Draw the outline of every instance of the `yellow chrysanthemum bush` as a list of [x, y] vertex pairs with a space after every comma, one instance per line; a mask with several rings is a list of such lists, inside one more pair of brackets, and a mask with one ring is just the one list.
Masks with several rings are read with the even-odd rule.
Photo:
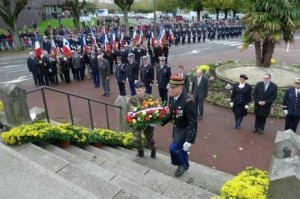
[[206, 65], [200, 65], [196, 68], [198, 69], [201, 69], [203, 73], [205, 73], [210, 70], [210, 66]]
[[276, 64], [277, 63], [276, 59], [272, 58], [271, 59], [271, 64]]
[[100, 142], [104, 144], [122, 146], [122, 147], [131, 148], [133, 147], [133, 134], [129, 132], [128, 133], [122, 132], [116, 132], [111, 130], [103, 129], [97, 129], [91, 130], [87, 128], [73, 125], [68, 123], [64, 124], [52, 125], [48, 123], [44, 122], [34, 122], [36, 123], [26, 125], [22, 125], [18, 127], [13, 128], [9, 131], [1, 134], [2, 138], [6, 144], [13, 145], [19, 145], [30, 142], [54, 142], [66, 141], [78, 146], [83, 146], [91, 143], [95, 143]]
[[3, 103], [4, 102], [0, 101], [0, 112], [3, 111], [4, 108]]
[[269, 184], [269, 180], [268, 173], [265, 171], [260, 170], [256, 168], [251, 167], [247, 167], [246, 170], [243, 171], [231, 180], [228, 181], [222, 186], [221, 191], [221, 195], [210, 199], [252, 199], [254, 198], [257, 199], [265, 199], [268, 190]]

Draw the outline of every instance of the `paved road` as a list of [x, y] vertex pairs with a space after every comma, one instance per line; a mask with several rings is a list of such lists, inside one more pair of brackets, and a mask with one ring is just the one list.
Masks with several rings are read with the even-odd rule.
[[[186, 56], [196, 56], [206, 54], [210, 54], [225, 50], [232, 49], [240, 47], [241, 43], [240, 39], [231, 39], [227, 40], [213, 41], [208, 41], [204, 43], [190, 44], [175, 46], [171, 46], [169, 54], [170, 54], [169, 59], [170, 61], [178, 58], [182, 58]], [[0, 84], [13, 83], [27, 84], [32, 82], [32, 76], [29, 72], [26, 63], [27, 54], [23, 54], [21, 55], [13, 56], [9, 58], [5, 57], [0, 57], [5, 60], [0, 63]]]

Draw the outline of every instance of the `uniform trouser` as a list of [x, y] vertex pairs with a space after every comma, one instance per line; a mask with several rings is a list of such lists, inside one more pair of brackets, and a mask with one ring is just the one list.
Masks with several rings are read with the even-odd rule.
[[265, 125], [266, 121], [266, 118], [268, 117], [264, 116], [260, 116], [256, 114], [255, 117], [255, 128], [259, 130], [264, 130]]
[[96, 72], [92, 72], [93, 76], [93, 82], [95, 87], [99, 87], [100, 85], [100, 75], [98, 71]]
[[145, 92], [148, 94], [152, 94], [152, 86], [145, 86], [146, 90]]
[[136, 95], [135, 86], [135, 85], [134, 81], [129, 81], [129, 85], [131, 93], [131, 97], [132, 96]]
[[163, 103], [167, 103], [168, 97], [168, 89], [164, 88], [159, 88], [159, 93], [161, 100]]
[[203, 41], [204, 43], [206, 39], [206, 35], [203, 35]]
[[118, 81], [119, 92], [121, 96], [126, 96], [125, 83], [126, 82], [120, 82]]
[[201, 35], [198, 35], [198, 42], [201, 42]]
[[38, 84], [38, 80], [37, 73], [36, 72], [32, 72], [34, 83], [37, 87]]
[[[155, 149], [155, 142], [153, 138], [154, 134], [154, 127], [152, 126], [148, 126], [143, 130], [145, 137], [146, 144], [146, 148], [147, 148], [151, 150]], [[134, 130], [134, 136], [133, 140], [134, 148], [135, 146], [138, 150], [142, 150], [143, 149], [142, 138], [141, 133], [142, 135], [142, 130]]]
[[80, 67], [79, 71], [79, 75], [81, 80], [84, 80], [85, 74], [85, 67]]
[[74, 71], [75, 72], [74, 75], [75, 75], [74, 79], [79, 80], [80, 80], [80, 68], [75, 68]]
[[197, 110], [198, 116], [203, 116], [204, 109], [203, 106], [203, 99], [194, 98], [196, 99], [194, 99], [195, 101], [197, 106]]
[[185, 43], [185, 39], [186, 39], [184, 35], [182, 38], [182, 42], [183, 46]]
[[52, 83], [54, 83], [58, 84], [58, 76], [57, 71], [52, 71], [52, 77], [53, 79]]
[[71, 82], [70, 77], [70, 70], [68, 69], [64, 71], [63, 72], [64, 78], [66, 83], [70, 83]]
[[105, 94], [109, 94], [110, 92], [109, 78], [108, 80], [107, 77], [101, 77], [101, 80], [104, 91]]
[[290, 114], [286, 115], [285, 120], [285, 130], [291, 129], [295, 134], [297, 129], [297, 128], [300, 118], [300, 116], [288, 115]]
[[43, 71], [44, 83], [45, 81], [46, 86], [49, 86], [50, 82], [50, 72], [46, 71]]
[[196, 40], [196, 36], [194, 35], [192, 39], [193, 41], [194, 44]]
[[171, 163], [174, 165], [179, 166], [183, 165], [189, 167], [188, 155], [186, 151], [183, 150], [183, 143], [178, 143], [174, 142], [169, 145], [169, 150], [171, 158]]
[[191, 39], [191, 36], [188, 36], [187, 42], [190, 43]]

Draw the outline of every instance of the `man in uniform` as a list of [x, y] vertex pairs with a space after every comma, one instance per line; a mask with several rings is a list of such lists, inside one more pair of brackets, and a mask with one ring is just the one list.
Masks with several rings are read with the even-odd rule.
[[161, 100], [164, 104], [166, 104], [168, 99], [168, 88], [171, 74], [171, 70], [169, 66], [165, 64], [165, 62], [166, 58], [162, 56], [163, 57], [159, 57], [159, 64], [156, 68], [156, 76], [157, 74], [156, 80], [158, 85], [159, 93]]
[[[135, 85], [136, 95], [131, 97], [129, 101], [129, 109], [130, 111], [130, 107], [134, 106], [134, 107], [142, 105], [143, 101], [146, 100], [153, 98], [151, 94], [146, 94], [145, 85], [143, 82], [140, 81]], [[144, 132], [147, 148], [151, 149], [151, 158], [156, 159], [156, 155], [155, 140], [153, 139], [154, 131], [154, 127], [152, 126], [147, 126], [143, 131]], [[134, 145], [138, 150], [138, 152], [137, 157], [143, 158], [142, 157], [144, 156], [144, 152], [142, 144], [142, 138], [141, 136], [142, 130], [143, 129], [139, 130], [134, 129], [134, 137], [133, 139]]]
[[149, 63], [148, 56], [143, 56], [142, 59], [142, 64], [140, 74], [140, 79], [145, 85], [147, 95], [148, 94], [152, 94], [152, 86], [154, 82], [154, 68]]
[[117, 57], [116, 75], [116, 79], [118, 84], [119, 90], [121, 96], [126, 96], [125, 84], [126, 78], [126, 65], [122, 63], [122, 57]]
[[131, 96], [137, 95], [136, 94], [135, 89], [135, 85], [138, 81], [139, 71], [139, 67], [138, 63], [134, 60], [134, 55], [133, 53], [129, 53], [128, 56], [128, 61], [129, 61], [127, 65], [127, 79], [129, 83], [129, 85], [131, 92]]
[[175, 175], [177, 177], [183, 174], [189, 167], [188, 153], [187, 152], [195, 141], [196, 136], [197, 132], [197, 111], [195, 102], [183, 91], [183, 87], [184, 81], [183, 77], [175, 76], [171, 76], [170, 81], [170, 93], [169, 104], [170, 112], [163, 118], [161, 126], [163, 126], [167, 123], [172, 120], [174, 121], [173, 131], [172, 138], [173, 136], [173, 141], [169, 146], [170, 155], [172, 164], [178, 166]]
[[296, 78], [295, 81], [295, 86], [288, 89], [288, 91], [287, 89], [283, 98], [283, 106], [285, 117], [285, 130], [291, 129], [295, 134], [297, 129], [297, 128], [300, 118], [300, 78]]

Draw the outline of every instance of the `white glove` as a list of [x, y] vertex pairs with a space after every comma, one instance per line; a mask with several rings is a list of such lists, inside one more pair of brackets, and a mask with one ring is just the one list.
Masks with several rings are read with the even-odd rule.
[[230, 102], [230, 107], [233, 107], [233, 102]]
[[185, 142], [183, 145], [183, 149], [184, 151], [188, 151], [190, 148], [192, 144], [188, 142]]
[[244, 108], [247, 109], [250, 107], [247, 105], [246, 104]]
[[128, 78], [126, 78], [126, 81], [128, 81]]
[[286, 116], [288, 114], [288, 110], [285, 110], [283, 111]]
[[140, 81], [136, 80], [135, 79], [134, 84], [136, 84]]

